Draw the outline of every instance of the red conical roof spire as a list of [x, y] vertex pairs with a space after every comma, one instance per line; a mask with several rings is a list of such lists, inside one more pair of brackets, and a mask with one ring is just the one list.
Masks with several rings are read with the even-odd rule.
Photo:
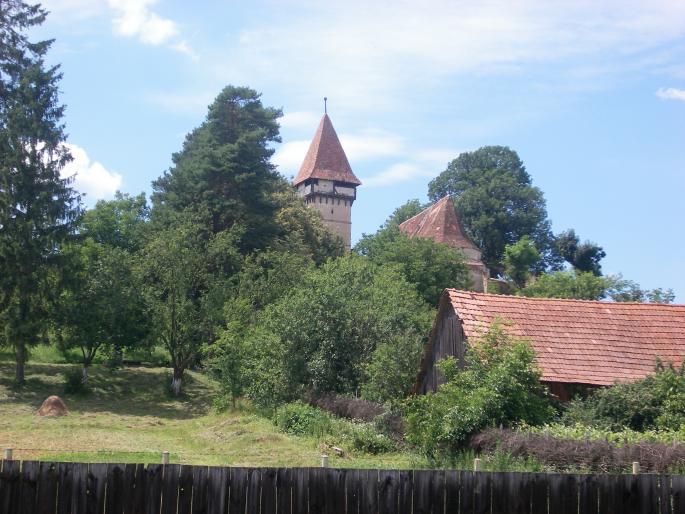
[[450, 196], [445, 196], [433, 205], [399, 225], [399, 230], [411, 237], [421, 237], [430, 238], [437, 242], [461, 249], [469, 248], [480, 252], [479, 248], [463, 233], [460, 223]]
[[324, 114], [309, 148], [299, 172], [293, 182], [294, 187], [310, 178], [324, 179], [357, 185], [361, 185], [361, 181], [354, 175], [328, 114]]

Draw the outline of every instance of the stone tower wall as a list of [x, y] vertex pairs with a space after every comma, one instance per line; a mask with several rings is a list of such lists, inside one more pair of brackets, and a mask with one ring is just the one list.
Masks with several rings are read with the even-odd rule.
[[321, 214], [325, 225], [334, 233], [341, 237], [347, 249], [351, 249], [351, 213], [352, 199], [329, 196], [315, 193], [306, 198], [306, 202], [309, 206], [317, 209]]

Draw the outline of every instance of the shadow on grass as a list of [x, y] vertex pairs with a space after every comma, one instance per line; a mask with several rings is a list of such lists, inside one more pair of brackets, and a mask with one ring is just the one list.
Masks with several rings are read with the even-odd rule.
[[172, 419], [188, 419], [207, 415], [216, 392], [207, 379], [194, 373], [187, 372], [183, 385], [184, 391], [178, 398], [170, 394], [167, 387], [170, 379], [170, 370], [163, 368], [130, 367], [114, 370], [99, 366], [92, 366], [88, 382], [89, 392], [76, 395], [65, 395], [63, 373], [70, 369], [80, 369], [77, 365], [61, 364], [28, 364], [26, 368], [26, 383], [21, 387], [17, 387], [14, 381], [14, 365], [0, 362], [0, 404], [24, 405], [37, 409], [48, 395], [58, 395], [64, 399], [69, 410], [84, 413], [106, 412], [120, 415], [151, 416]]

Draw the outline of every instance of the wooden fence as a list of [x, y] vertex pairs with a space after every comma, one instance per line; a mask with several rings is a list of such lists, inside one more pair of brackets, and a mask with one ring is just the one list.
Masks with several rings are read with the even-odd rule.
[[83, 514], [253, 514], [320, 514], [378, 513], [437, 514], [460, 513], [520, 514], [613, 513], [620, 514], [685, 513], [685, 476], [644, 474], [640, 475], [594, 475], [478, 472], [451, 470], [366, 470], [319, 468], [239, 468], [175, 465], [54, 463], [30, 461], [4, 461], [0, 476], [0, 514]]

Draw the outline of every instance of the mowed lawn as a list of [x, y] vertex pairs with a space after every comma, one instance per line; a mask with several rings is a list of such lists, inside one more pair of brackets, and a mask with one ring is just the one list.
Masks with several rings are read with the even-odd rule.
[[[225, 413], [217, 413], [212, 410], [212, 401], [218, 391], [216, 385], [202, 373], [190, 372], [184, 385], [185, 391], [181, 397], [175, 398], [165, 391], [170, 370], [163, 368], [130, 367], [112, 371], [102, 366], [93, 366], [90, 379], [91, 391], [88, 395], [63, 395], [63, 372], [73, 364], [28, 364], [26, 371], [27, 383], [21, 390], [13, 387], [13, 363], [0, 361], [0, 448], [13, 447], [15, 458], [55, 461], [112, 462], [161, 462], [161, 451], [169, 450], [171, 461], [179, 463], [242, 466], [318, 466], [323, 452], [330, 454], [330, 465], [342, 467], [412, 467], [416, 465], [411, 456], [400, 453], [375, 456], [357, 453], [338, 458], [312, 438], [290, 436], [279, 432], [269, 418], [256, 414], [251, 408], [243, 406]], [[59, 418], [43, 418], [34, 414], [42, 402], [50, 394], [57, 394], [65, 400], [70, 414]]]

